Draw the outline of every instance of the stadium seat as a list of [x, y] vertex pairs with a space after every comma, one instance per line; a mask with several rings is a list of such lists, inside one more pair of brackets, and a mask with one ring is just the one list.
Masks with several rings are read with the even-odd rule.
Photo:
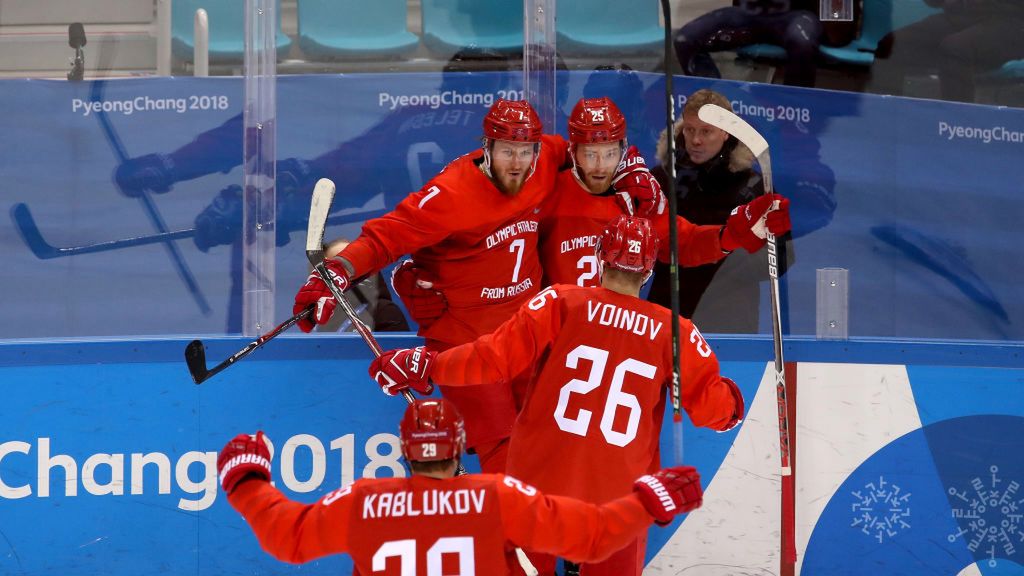
[[[175, 56], [180, 60], [191, 61], [193, 57], [194, 43], [193, 37], [195, 12], [201, 8], [207, 11], [209, 26], [209, 57], [211, 62], [241, 62], [244, 56], [245, 19], [244, 3], [239, 0], [172, 0], [172, 48]], [[286, 55], [292, 44], [291, 39], [281, 32], [280, 21], [280, 0], [278, 0], [277, 19], [277, 37], [276, 44], [279, 57]]]
[[482, 49], [506, 53], [521, 52], [523, 41], [523, 3], [518, 0], [421, 0], [423, 42], [431, 51], [449, 54], [464, 48]]
[[[858, 37], [845, 46], [839, 47], [820, 46], [819, 52], [830, 62], [868, 67], [874, 62], [874, 54], [880, 40], [892, 30], [911, 24], [939, 11], [939, 9], [930, 7], [922, 0], [864, 0], [862, 29]], [[771, 60], [784, 60], [787, 54], [782, 47], [769, 44], [756, 44], [739, 49], [736, 53], [745, 58]]]
[[297, 0], [297, 21], [301, 49], [308, 56], [322, 58], [373, 56], [403, 56], [418, 46], [419, 38], [407, 29], [407, 0], [374, 0], [367, 2], [352, 0]]
[[874, 54], [880, 40], [891, 31], [911, 24], [940, 11], [928, 5], [922, 0], [864, 0], [862, 30], [858, 37], [849, 44], [842, 47], [833, 47], [821, 46], [820, 51], [827, 59], [841, 63], [863, 66], [870, 66], [874, 61]]
[[742, 57], [757, 60], [785, 60], [787, 53], [783, 47], [771, 44], [755, 44], [740, 48], [736, 53]]
[[660, 49], [664, 41], [664, 30], [659, 21], [659, 3], [655, 0], [619, 0], [602, 4], [601, 9], [597, 11], [592, 3], [583, 1], [559, 2], [556, 17], [559, 49], [577, 52], [609, 53], [630, 52], [646, 52]]

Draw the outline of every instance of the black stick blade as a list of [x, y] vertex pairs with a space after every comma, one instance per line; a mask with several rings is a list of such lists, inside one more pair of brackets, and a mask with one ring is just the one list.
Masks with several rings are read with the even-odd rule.
[[51, 245], [43, 238], [35, 221], [27, 205], [23, 203], [17, 203], [11, 209], [11, 215], [19, 234], [25, 243], [36, 257], [40, 259], [51, 259], [59, 256], [59, 251]]
[[197, 385], [202, 383], [208, 377], [208, 372], [206, 367], [205, 348], [201, 340], [193, 340], [187, 345], [184, 353], [186, 362], [190, 373], [194, 381]]

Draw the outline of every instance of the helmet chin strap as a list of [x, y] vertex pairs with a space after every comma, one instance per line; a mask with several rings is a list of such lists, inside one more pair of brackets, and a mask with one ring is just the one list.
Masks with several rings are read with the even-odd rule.
[[482, 166], [483, 172], [490, 178], [494, 178], [491, 169], [491, 152], [492, 140], [488, 138], [484, 138], [482, 147], [483, 151], [483, 161]]

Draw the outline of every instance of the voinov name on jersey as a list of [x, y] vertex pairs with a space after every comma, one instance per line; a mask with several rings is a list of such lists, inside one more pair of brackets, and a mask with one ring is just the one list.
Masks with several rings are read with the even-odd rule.
[[468, 489], [446, 490], [433, 489], [425, 491], [417, 495], [410, 491], [388, 492], [367, 495], [363, 501], [362, 514], [363, 519], [390, 517], [440, 516], [449, 515], [462, 515], [472, 513], [483, 513], [486, 493], [481, 489]]
[[640, 336], [648, 336], [653, 342], [663, 326], [663, 322], [654, 320], [642, 313], [621, 308], [613, 304], [597, 302], [588, 300], [587, 304], [588, 312], [588, 321], [592, 323], [596, 321], [598, 324], [628, 331]]

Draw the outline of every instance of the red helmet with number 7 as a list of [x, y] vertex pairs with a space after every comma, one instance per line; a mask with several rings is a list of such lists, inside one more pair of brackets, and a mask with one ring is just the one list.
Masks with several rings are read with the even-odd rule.
[[537, 113], [526, 100], [514, 100], [498, 99], [491, 107], [483, 121], [484, 138], [491, 140], [504, 140], [509, 141], [539, 143], [543, 132], [542, 123]]
[[568, 119], [569, 141], [573, 144], [591, 144], [617, 142], [626, 139], [626, 120], [616, 104], [610, 99], [606, 97], [580, 99], [574, 107]]
[[646, 282], [654, 265], [658, 250], [659, 241], [646, 218], [619, 215], [607, 224], [596, 246], [597, 257], [605, 266], [634, 273], [643, 274]]
[[419, 462], [440, 461], [461, 457], [465, 444], [464, 421], [452, 402], [442, 398], [416, 399], [408, 406], [400, 424], [400, 439], [402, 454], [409, 462]]

